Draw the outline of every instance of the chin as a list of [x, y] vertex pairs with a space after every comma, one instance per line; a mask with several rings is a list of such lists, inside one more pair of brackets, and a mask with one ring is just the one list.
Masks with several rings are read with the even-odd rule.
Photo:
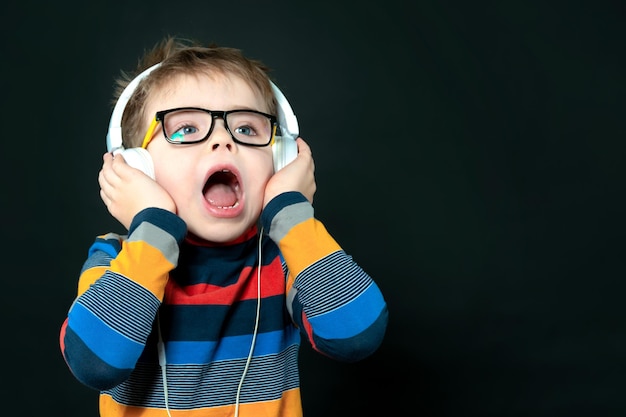
[[191, 239], [194, 240], [203, 241], [220, 244], [226, 244], [237, 240], [253, 227], [249, 225], [238, 225], [232, 224], [212, 224], [211, 226], [200, 229], [201, 228], [190, 228], [188, 233]]

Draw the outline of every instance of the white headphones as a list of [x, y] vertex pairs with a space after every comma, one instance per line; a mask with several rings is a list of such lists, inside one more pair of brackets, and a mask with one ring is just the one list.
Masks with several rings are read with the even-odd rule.
[[[107, 150], [117, 155], [121, 153], [127, 163], [132, 166], [141, 170], [149, 176], [155, 179], [153, 162], [147, 150], [139, 147], [135, 148], [124, 149], [123, 144], [121, 122], [123, 113], [127, 104], [139, 83], [155, 69], [160, 66], [160, 63], [149, 67], [132, 80], [122, 92], [113, 110], [106, 138]], [[277, 115], [280, 133], [276, 135], [274, 144], [272, 145], [274, 170], [278, 171], [294, 159], [297, 155], [297, 145], [295, 141], [299, 134], [299, 129], [297, 119], [287, 99], [275, 84], [270, 81], [276, 99], [278, 104]]]

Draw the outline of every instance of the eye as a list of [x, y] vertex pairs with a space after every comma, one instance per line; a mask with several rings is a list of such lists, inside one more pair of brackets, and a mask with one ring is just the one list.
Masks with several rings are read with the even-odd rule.
[[253, 137], [257, 137], [255, 141], [260, 137], [264, 139], [271, 129], [271, 124], [269, 119], [262, 115], [257, 113], [245, 111], [236, 111], [228, 115], [228, 123], [234, 136], [244, 141], [249, 140]]
[[196, 137], [200, 129], [190, 125], [186, 125], [188, 126], [183, 126], [170, 133], [170, 138], [172, 141], [181, 142], [192, 139]]
[[212, 119], [209, 113], [201, 111], [185, 109], [166, 114], [164, 125], [166, 135], [171, 142], [176, 143], [194, 142], [201, 141], [210, 129]]
[[240, 126], [235, 129], [235, 134], [238, 135], [251, 136], [255, 136], [258, 134], [257, 133], [253, 127], [249, 126]]

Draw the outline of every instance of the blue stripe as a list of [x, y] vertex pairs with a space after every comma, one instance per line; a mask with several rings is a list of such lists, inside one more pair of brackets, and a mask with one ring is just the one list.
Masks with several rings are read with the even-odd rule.
[[88, 258], [98, 251], [102, 251], [109, 255], [110, 257], [115, 258], [120, 250], [119, 243], [118, 241], [116, 246], [110, 243], [110, 242], [103, 239], [99, 239], [93, 243], [88, 252]]
[[105, 362], [110, 365], [117, 368], [133, 368], [137, 359], [143, 350], [144, 346], [125, 337], [108, 326], [94, 315], [81, 304], [75, 303], [68, 316], [70, 320], [68, 324], [73, 330], [94, 353]]
[[385, 305], [385, 302], [376, 284], [372, 283], [367, 289], [355, 299], [342, 307], [325, 314], [310, 318], [309, 321], [317, 336], [326, 339], [331, 339], [348, 338], [357, 335], [373, 324], [378, 318]]
[[[185, 341], [166, 342], [166, 358], [168, 364], [205, 364], [211, 362], [247, 358], [252, 342], [252, 335], [225, 337], [220, 342], [218, 347], [216, 342], [198, 341], [193, 342]], [[299, 344], [300, 338], [298, 330], [290, 326], [285, 329], [285, 333], [279, 331], [258, 334], [255, 343], [254, 356], [264, 356], [284, 351], [290, 346]]]

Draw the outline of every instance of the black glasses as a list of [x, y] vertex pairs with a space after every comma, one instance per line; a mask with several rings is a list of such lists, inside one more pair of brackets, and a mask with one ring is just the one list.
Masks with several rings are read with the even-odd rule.
[[245, 145], [261, 147], [266, 146], [273, 142], [276, 131], [277, 121], [275, 116], [254, 110], [240, 110], [216, 111], [193, 107], [185, 107], [160, 111], [156, 112], [155, 120], [161, 123], [164, 135], [168, 142], [174, 144], [190, 144], [204, 141], [210, 136], [215, 125], [214, 120], [218, 118], [224, 119], [224, 126], [236, 143]]

